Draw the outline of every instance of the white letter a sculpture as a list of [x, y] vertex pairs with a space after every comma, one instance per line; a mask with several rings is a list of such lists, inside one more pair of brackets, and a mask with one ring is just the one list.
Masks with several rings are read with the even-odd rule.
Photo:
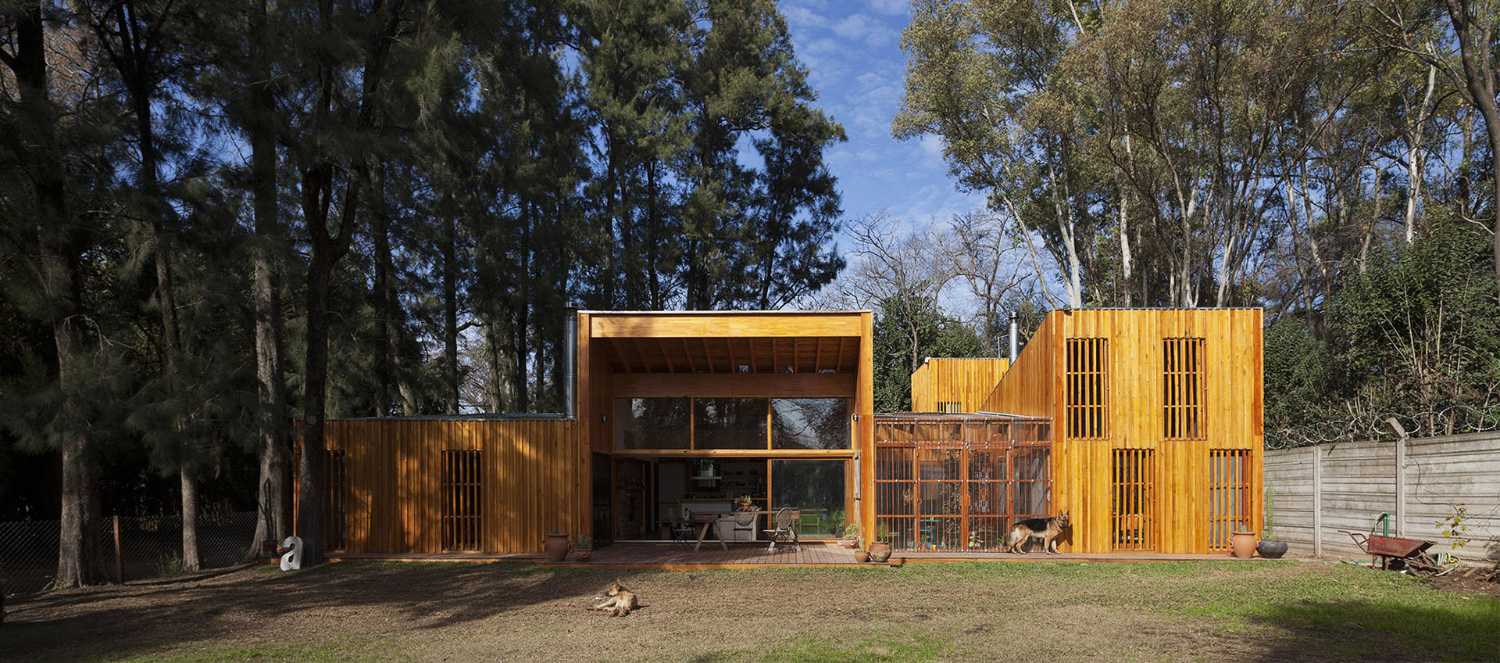
[[283, 541], [282, 549], [287, 551], [282, 556], [280, 562], [281, 571], [300, 570], [303, 551], [303, 540], [296, 536], [289, 536]]

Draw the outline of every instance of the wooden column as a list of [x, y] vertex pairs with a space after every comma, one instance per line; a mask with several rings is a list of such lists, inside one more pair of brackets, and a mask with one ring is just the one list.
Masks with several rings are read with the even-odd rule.
[[1309, 448], [1312, 458], [1312, 475], [1313, 545], [1313, 553], [1315, 557], [1322, 557], [1323, 551], [1322, 520], [1322, 449], [1318, 446], [1313, 446]]

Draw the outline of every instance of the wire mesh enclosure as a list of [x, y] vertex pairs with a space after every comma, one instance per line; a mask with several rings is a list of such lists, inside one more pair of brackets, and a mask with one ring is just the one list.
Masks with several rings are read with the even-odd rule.
[[482, 450], [456, 450], [444, 449], [442, 453], [442, 507], [441, 520], [442, 548], [446, 551], [476, 551], [480, 549], [482, 519]]
[[1114, 449], [1112, 453], [1111, 528], [1111, 548], [1118, 551], [1153, 551], [1157, 549], [1156, 523], [1155, 518], [1156, 488], [1153, 449]]
[[1233, 532], [1249, 529], [1250, 515], [1250, 449], [1210, 449], [1209, 454], [1208, 478], [1209, 482], [1208, 528], [1209, 546], [1211, 550], [1226, 550], [1230, 548]]
[[1016, 520], [1049, 515], [1050, 497], [1050, 421], [999, 415], [895, 415], [876, 418], [875, 431], [876, 540], [889, 543], [893, 549], [913, 551], [998, 551], [1004, 548], [1006, 532]]

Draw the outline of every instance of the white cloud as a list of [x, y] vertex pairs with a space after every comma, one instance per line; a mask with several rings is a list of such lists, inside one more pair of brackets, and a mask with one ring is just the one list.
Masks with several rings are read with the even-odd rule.
[[846, 17], [833, 24], [832, 29], [836, 34], [847, 39], [862, 41], [873, 49], [896, 43], [898, 36], [896, 32], [879, 21], [871, 18], [864, 14], [857, 13]]
[[829, 24], [829, 20], [824, 16], [810, 9], [800, 6], [793, 5], [782, 8], [782, 13], [793, 28], [826, 28]]
[[920, 146], [923, 152], [930, 157], [941, 160], [943, 156], [944, 145], [943, 141], [939, 136], [931, 134], [925, 134], [920, 139]]
[[875, 12], [892, 15], [903, 15], [907, 13], [909, 6], [908, 0], [869, 0], [868, 4]]

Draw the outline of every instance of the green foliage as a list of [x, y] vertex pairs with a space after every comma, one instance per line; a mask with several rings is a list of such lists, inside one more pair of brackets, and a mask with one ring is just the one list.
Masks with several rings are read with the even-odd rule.
[[970, 326], [941, 312], [935, 301], [909, 293], [900, 293], [881, 300], [876, 311], [874, 325], [874, 402], [876, 412], [908, 412], [912, 408], [910, 375], [926, 357], [967, 357], [986, 356], [983, 342]]

